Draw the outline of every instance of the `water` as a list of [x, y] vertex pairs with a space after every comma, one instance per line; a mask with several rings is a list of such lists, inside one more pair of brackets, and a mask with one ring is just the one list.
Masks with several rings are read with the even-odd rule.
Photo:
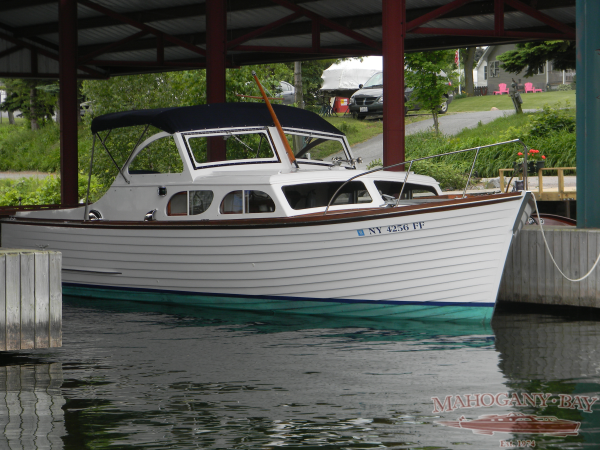
[[[513, 446], [564, 449], [597, 448], [600, 441], [600, 400], [585, 411], [589, 397], [600, 397], [600, 322], [565, 320], [551, 316], [506, 314], [496, 318], [491, 327], [424, 323], [412, 321], [394, 322], [223, 312], [200, 309], [64, 298], [63, 348], [5, 353], [0, 360], [0, 449], [270, 449], [280, 447], [291, 449], [488, 449]], [[456, 423], [462, 415], [468, 422], [487, 414], [505, 415], [511, 413], [550, 416], [580, 424], [577, 435], [562, 436], [527, 433], [475, 434], [472, 429], [443, 426], [440, 421]], [[504, 404], [516, 392], [518, 400]], [[489, 406], [476, 406], [476, 398]], [[527, 402], [524, 393], [536, 402]]]

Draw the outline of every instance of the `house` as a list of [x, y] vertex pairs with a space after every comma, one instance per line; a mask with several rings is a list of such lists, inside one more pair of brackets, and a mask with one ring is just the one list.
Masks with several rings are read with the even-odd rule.
[[474, 69], [474, 80], [476, 80], [476, 87], [487, 87], [487, 91], [488, 95], [493, 95], [493, 91], [499, 91], [499, 84], [505, 83], [509, 89], [513, 78], [518, 82], [519, 90], [523, 92], [523, 87], [524, 83], [533, 83], [534, 88], [544, 91], [557, 89], [560, 84], [571, 84], [574, 79], [575, 71], [571, 70], [566, 71], [560, 70], [553, 70], [551, 61], [548, 61], [536, 70], [536, 74], [529, 78], [525, 78], [523, 73], [517, 74], [509, 73], [502, 69], [501, 64], [497, 57], [502, 54], [508, 51], [516, 48], [515, 44], [505, 44], [507, 45], [488, 46]]

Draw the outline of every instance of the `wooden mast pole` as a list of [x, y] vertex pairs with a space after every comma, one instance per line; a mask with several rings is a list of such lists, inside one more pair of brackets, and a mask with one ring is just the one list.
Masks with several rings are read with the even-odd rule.
[[282, 140], [292, 166], [299, 167], [293, 152], [286, 137], [282, 127], [259, 80], [257, 76], [255, 71], [252, 71], [252, 75], [254, 78], [261, 92], [263, 98], [268, 108], [274, 123], [279, 133], [281, 140]]

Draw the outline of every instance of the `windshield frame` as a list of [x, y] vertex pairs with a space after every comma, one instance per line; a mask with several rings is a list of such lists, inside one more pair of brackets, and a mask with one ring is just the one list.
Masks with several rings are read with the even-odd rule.
[[[201, 131], [200, 130], [181, 133], [180, 134], [190, 161], [192, 169], [199, 170], [210, 168], [233, 165], [250, 164], [266, 164], [281, 163], [280, 158], [268, 127], [253, 127], [251, 128], [238, 128], [224, 129]], [[189, 139], [215, 137], [223, 137], [235, 135], [243, 135], [245, 134], [264, 134], [266, 138], [264, 141], [269, 145], [273, 154], [272, 158], [233, 159], [232, 160], [209, 162], [196, 162], [193, 152], [189, 143]]]

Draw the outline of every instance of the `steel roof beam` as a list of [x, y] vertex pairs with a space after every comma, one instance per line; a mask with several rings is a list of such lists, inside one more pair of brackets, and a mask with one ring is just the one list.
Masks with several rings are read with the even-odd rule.
[[0, 52], [0, 59], [16, 52], [23, 49], [23, 46], [19, 45], [15, 45], [15, 46], [6, 50], [2, 52]]
[[57, 4], [57, 0], [3, 0], [0, 4], [0, 12], [4, 12], [12, 10], [21, 9], [29, 7], [38, 6], [46, 4]]
[[183, 61], [165, 61], [161, 62], [157, 61], [146, 61], [124, 60], [90, 60], [88, 64], [97, 66], [108, 67], [165, 67], [174, 68], [206, 68], [206, 62], [199, 62], [191, 61], [187, 62]]
[[[5, 33], [0, 31], [0, 39], [10, 42], [15, 45], [19, 46], [30, 51], [46, 57], [53, 60], [58, 61], [60, 56], [45, 49], [36, 46], [32, 44], [13, 37]], [[89, 73], [98, 77], [104, 77], [104, 75], [97, 71], [86, 67], [81, 67], [80, 70], [85, 71]]]
[[[147, 24], [153, 22], [173, 20], [185, 18], [206, 16], [206, 9], [204, 3], [196, 3], [198, 4], [174, 6], [166, 8], [121, 13], [122, 15], [138, 22]], [[54, 21], [41, 24], [23, 26], [15, 29], [15, 35], [22, 37], [57, 33], [59, 29], [58, 22]], [[102, 15], [78, 20], [78, 29], [81, 30], [119, 25], [123, 22], [110, 16]], [[274, 7], [270, 0], [234, 0], [228, 3], [228, 13], [232, 13], [240, 11]], [[297, 3], [307, 3], [316, 1], [318, 0], [298, 0]], [[57, 0], [52, 0], [53, 4]]]
[[[30, 72], [0, 72], [0, 78], [7, 78], [30, 79], [51, 79], [55, 80], [59, 79], [59, 73], [40, 73], [34, 74]], [[104, 75], [100, 77], [89, 74], [78, 74], [77, 77], [79, 79], [107, 79]]]
[[169, 35], [157, 29], [131, 19], [128, 17], [111, 10], [88, 0], [76, 0], [82, 5], [120, 21], [124, 23], [157, 36], [161, 36], [166, 40], [171, 42], [176, 45], [191, 51], [202, 55], [206, 55], [206, 51], [201, 48], [177, 38]]
[[504, 0], [505, 3], [522, 12], [556, 29], [557, 30], [569, 35], [572, 35], [575, 40], [575, 29], [564, 24], [543, 13], [538, 10], [531, 7], [517, 0]]
[[85, 63], [90, 60], [100, 55], [116, 49], [127, 43], [138, 39], [148, 34], [148, 31], [140, 31], [140, 32], [105, 46], [95, 51], [89, 53], [85, 55], [79, 57], [79, 64]]
[[472, 1], [473, 0], [455, 0], [443, 6], [439, 7], [428, 13], [422, 15], [417, 18], [410, 21], [406, 24], [406, 32], [409, 32], [414, 29], [419, 27], [456, 9]]
[[227, 43], [227, 48], [229, 49], [234, 48], [242, 43], [267, 33], [270, 31], [280, 27], [287, 23], [295, 20], [302, 16], [302, 14], [296, 12], [276, 21], [262, 27], [253, 31], [249, 32], [244, 35], [237, 38]]
[[325, 26], [343, 34], [364, 44], [377, 49], [381, 49], [381, 43], [373, 40], [355, 31], [336, 22], [297, 5], [287, 0], [270, 0], [273, 2], [289, 9], [295, 12], [298, 12], [314, 21], [318, 22]]
[[[473, 36], [488, 37], [497, 36], [495, 30], [460, 29], [448, 28], [421, 27], [411, 31], [412, 34], [434, 34], [448, 36]], [[557, 39], [574, 40], [576, 35], [567, 35], [559, 33], [522, 31], [516, 30], [512, 30], [508, 31], [504, 31], [504, 36], [519, 39]]]
[[[252, 33], [261, 31], [261, 35], [269, 38], [286, 37], [297, 35], [312, 35], [313, 29], [311, 21], [289, 23], [284, 27], [274, 27], [269, 30], [263, 30], [255, 28], [247, 28], [228, 31], [232, 44], [237, 45], [237, 40]], [[445, 14], [444, 18], [475, 16], [483, 14], [494, 14], [495, 10], [494, 0], [483, 2], [468, 3]], [[332, 20], [345, 27], [356, 29], [376, 27], [381, 26], [381, 14], [371, 14], [369, 15], [341, 17]], [[120, 46], [118, 51], [131, 51], [152, 49], [156, 48], [154, 39], [142, 39]], [[204, 45], [206, 41], [206, 34], [202, 32], [176, 35], [179, 39], [198, 45]], [[407, 20], [411, 22], [426, 14], [433, 12], [438, 8], [427, 8], [416, 10], [407, 10]], [[553, 8], [564, 6], [575, 0], [545, 0], [544, 7]], [[90, 45], [80, 48], [80, 53], [86, 54], [104, 47], [106, 45]], [[553, 33], [547, 37], [555, 39], [557, 34]], [[166, 47], [172, 46], [170, 42], [165, 42]], [[515, 11], [511, 6], [507, 10]], [[559, 39], [566, 39], [564, 35]], [[251, 36], [255, 38], [259, 36]]]
[[312, 47], [294, 47], [272, 46], [239, 46], [235, 49], [246, 52], [262, 52], [285, 53], [311, 54], [320, 55], [353, 55], [358, 56], [377, 55], [381, 55], [381, 50], [369, 48], [365, 49], [365, 48], [358, 49], [358, 48], [321, 48], [316, 49]]
[[[284, 27], [275, 28], [269, 31], [267, 36], [268, 38], [281, 37], [285, 37], [297, 35], [312, 35], [313, 29], [311, 21], [289, 23]], [[370, 14], [372, 15], [353, 16], [337, 19], [336, 20], [342, 21], [354, 28], [369, 28], [381, 26], [381, 14]], [[151, 49], [155, 48], [154, 41], [150, 39], [142, 39], [125, 45], [118, 51], [130, 51]], [[206, 45], [206, 33], [202, 32], [176, 35], [176, 37], [187, 42], [192, 42], [198, 45]], [[233, 30], [228, 32], [232, 42], [256, 30], [255, 28], [245, 28]], [[79, 48], [81, 53], [89, 53], [103, 47], [105, 45], [90, 45]], [[173, 45], [165, 41], [165, 46], [173, 46]]]

